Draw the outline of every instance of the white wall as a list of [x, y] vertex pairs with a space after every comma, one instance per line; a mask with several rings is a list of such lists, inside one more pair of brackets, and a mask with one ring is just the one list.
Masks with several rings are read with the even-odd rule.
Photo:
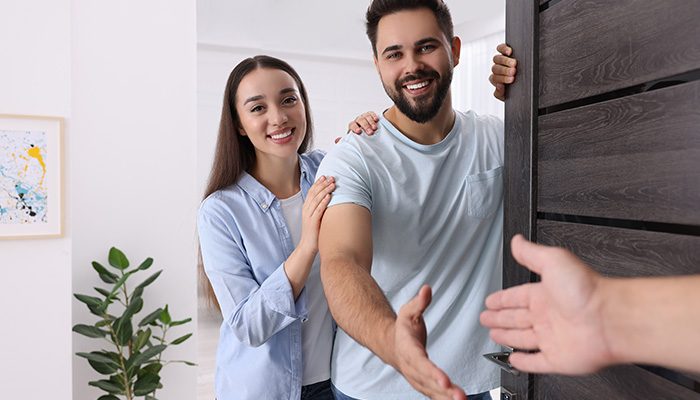
[[[11, 399], [95, 399], [100, 391], [87, 387], [87, 381], [101, 377], [73, 352], [96, 350], [101, 343], [71, 333], [72, 324], [93, 321], [83, 305], [72, 298], [72, 292], [89, 292], [100, 282], [90, 267], [90, 260], [105, 260], [109, 246], [118, 245], [135, 263], [150, 255], [156, 260], [154, 268], [166, 270], [146, 293], [147, 310], [168, 303], [175, 318], [190, 316], [196, 319], [194, 220], [197, 203], [196, 174], [196, 0], [98, 2], [86, 0], [3, 0], [0, 4], [0, 113], [32, 114], [61, 116], [66, 119], [64, 138], [64, 236], [58, 239], [0, 241], [0, 262], [4, 275], [0, 282], [0, 305], [4, 322], [0, 331], [0, 397]], [[196, 368], [175, 365], [164, 368], [164, 388], [158, 398], [189, 400], [195, 398]], [[168, 358], [196, 360], [196, 344], [193, 339], [167, 353]], [[194, 323], [181, 330], [194, 332]]]
[[[64, 238], [45, 240], [16, 240], [0, 241], [0, 267], [3, 277], [0, 281], [0, 304], [3, 322], [0, 327], [0, 397], [7, 399], [71, 399], [71, 250], [70, 193], [66, 193], [63, 206], [67, 214]], [[70, 0], [35, 0], [17, 1], [3, 0], [0, 4], [0, 101], [0, 113], [70, 116]], [[70, 185], [70, 166], [65, 166], [64, 175]], [[68, 141], [70, 132], [67, 128], [64, 144]]]
[[[73, 176], [73, 283], [75, 291], [88, 292], [99, 282], [89, 263], [94, 259], [105, 261], [109, 246], [118, 246], [135, 264], [150, 256], [156, 260], [152, 271], [164, 268], [164, 273], [146, 292], [143, 314], [168, 303], [174, 318], [196, 317], [195, 261], [196, 153], [196, 5], [194, 0], [126, 1], [113, 2], [81, 0], [73, 2], [72, 45], [72, 137], [71, 145]], [[165, 366], [163, 377], [165, 389], [157, 393], [160, 399], [195, 399], [196, 368], [179, 365]], [[73, 386], [76, 399], [94, 399], [99, 391], [87, 386], [87, 381], [97, 376], [83, 359], [74, 358]], [[192, 340], [167, 351], [166, 358], [196, 360], [196, 343]], [[87, 351], [96, 348], [96, 341], [74, 335], [74, 351]], [[84, 305], [73, 302], [74, 323], [92, 319]], [[171, 340], [196, 327], [193, 323], [172, 333]]]

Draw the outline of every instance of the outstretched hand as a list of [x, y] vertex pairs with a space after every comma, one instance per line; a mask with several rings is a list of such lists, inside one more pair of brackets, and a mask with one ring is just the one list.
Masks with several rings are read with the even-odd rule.
[[501, 101], [505, 101], [506, 93], [506, 85], [511, 84], [515, 81], [517, 61], [516, 59], [511, 57], [512, 53], [512, 48], [505, 44], [501, 44], [497, 46], [498, 54], [493, 57], [492, 74], [488, 77], [491, 84], [495, 87], [494, 96]]
[[526, 372], [543, 373], [585, 374], [594, 372], [612, 362], [612, 356], [601, 317], [601, 308], [603, 304], [599, 295], [601, 286], [606, 284], [603, 278], [589, 268], [572, 253], [564, 249], [544, 246], [529, 242], [521, 235], [516, 235], [511, 242], [513, 256], [520, 264], [541, 275], [541, 282], [521, 285], [491, 294], [486, 300], [487, 310], [480, 315], [481, 324], [491, 329], [490, 336], [496, 342], [513, 348], [525, 350], [540, 350], [536, 353], [512, 352], [509, 361], [515, 368]]
[[423, 316], [425, 310], [431, 302], [432, 294], [429, 286], [424, 285], [416, 296], [402, 307], [397, 316], [395, 327], [394, 355], [396, 355], [395, 366], [410, 384], [417, 390], [432, 399], [462, 400], [467, 398], [462, 389], [452, 383], [449, 377], [429, 359], [426, 349], [427, 332]]

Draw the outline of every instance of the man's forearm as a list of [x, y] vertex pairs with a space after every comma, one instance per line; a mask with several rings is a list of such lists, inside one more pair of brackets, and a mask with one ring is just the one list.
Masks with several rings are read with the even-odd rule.
[[396, 367], [393, 350], [396, 315], [382, 291], [366, 268], [353, 261], [339, 257], [325, 259], [321, 258], [321, 277], [331, 313], [339, 326], [359, 343], [368, 348], [380, 357], [386, 363]]
[[605, 279], [601, 289], [604, 294], [603, 318], [608, 339], [617, 362], [647, 363], [683, 369], [700, 370], [700, 305], [700, 276], [686, 277], [620, 279]]

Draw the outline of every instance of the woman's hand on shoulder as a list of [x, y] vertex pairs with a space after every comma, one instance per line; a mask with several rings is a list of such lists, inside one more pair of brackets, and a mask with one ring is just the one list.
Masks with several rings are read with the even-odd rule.
[[[374, 134], [378, 128], [377, 124], [379, 120], [379, 118], [377, 114], [371, 111], [363, 113], [358, 116], [348, 124], [348, 134], [352, 132], [359, 135], [363, 132], [370, 136]], [[341, 137], [337, 137], [334, 142], [337, 143], [341, 140]]]
[[307, 193], [302, 212], [302, 234], [299, 246], [310, 252], [318, 253], [318, 237], [321, 219], [331, 199], [331, 194], [335, 189], [335, 179], [332, 177], [321, 176], [311, 187]]

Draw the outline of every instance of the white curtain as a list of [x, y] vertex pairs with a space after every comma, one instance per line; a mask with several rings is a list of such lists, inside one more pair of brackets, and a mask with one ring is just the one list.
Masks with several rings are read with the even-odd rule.
[[495, 115], [503, 119], [504, 111], [503, 103], [493, 96], [494, 87], [489, 83], [488, 78], [491, 73], [492, 60], [496, 52], [496, 45], [505, 42], [505, 32], [501, 31], [467, 43], [462, 43], [460, 63], [454, 70], [452, 88], [453, 108], [463, 111], [473, 110], [480, 114], [488, 114]]

